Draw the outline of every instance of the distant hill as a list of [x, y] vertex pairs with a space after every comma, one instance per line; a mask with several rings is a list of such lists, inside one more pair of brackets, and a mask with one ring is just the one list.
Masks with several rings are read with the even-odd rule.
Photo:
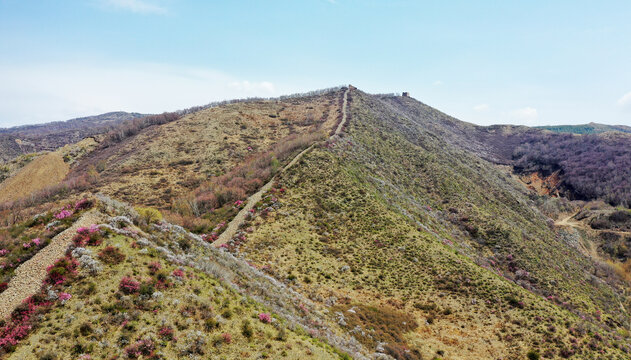
[[565, 125], [543, 126], [539, 126], [535, 128], [537, 128], [559, 133], [587, 134], [594, 134], [606, 132], [618, 132], [631, 133], [631, 127], [622, 125], [610, 125], [594, 123], [592, 123], [581, 125]]
[[129, 113], [120, 111], [118, 112], [111, 112], [99, 115], [77, 118], [65, 121], [60, 121], [41, 124], [20, 126], [9, 128], [0, 128], [0, 161], [5, 161], [10, 160], [22, 154], [46, 150], [51, 151], [70, 143], [74, 143], [79, 141], [86, 137], [104, 133], [124, 122], [134, 119], [145, 115], [138, 113]]

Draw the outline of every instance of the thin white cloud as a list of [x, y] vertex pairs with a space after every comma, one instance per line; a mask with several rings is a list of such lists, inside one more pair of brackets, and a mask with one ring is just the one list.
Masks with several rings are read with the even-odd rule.
[[434, 87], [435, 86], [439, 86], [444, 84], [443, 83], [441, 80], [437, 80], [433, 82]]
[[275, 88], [273, 83], [265, 81], [261, 82], [252, 82], [245, 80], [247, 81], [236, 81], [229, 84], [230, 87], [240, 91], [253, 92], [264, 91], [262, 92], [275, 93]]
[[481, 112], [487, 111], [490, 108], [488, 104], [479, 104], [473, 107], [473, 109], [474, 111]]
[[513, 118], [523, 124], [531, 124], [535, 122], [538, 117], [538, 113], [537, 109], [530, 107], [526, 107], [524, 108], [516, 109], [510, 114]]
[[628, 93], [624, 95], [618, 100], [618, 104], [621, 106], [626, 107], [631, 107], [631, 92], [628, 92]]
[[[212, 101], [237, 98], [278, 96], [276, 84], [265, 81], [259, 82], [240, 79], [235, 76], [211, 69], [182, 67], [162, 64], [139, 63], [118, 65], [104, 64], [68, 64], [22, 65], [0, 63], [0, 76], [3, 80], [0, 84], [0, 127], [8, 127], [22, 124], [66, 120], [71, 118], [119, 110], [147, 113], [157, 113], [206, 104]], [[298, 89], [282, 89], [288, 93]]]
[[130, 11], [135, 13], [146, 14], [165, 14], [169, 11], [164, 7], [156, 5], [144, 0], [103, 0], [104, 5], [114, 8], [122, 10]]

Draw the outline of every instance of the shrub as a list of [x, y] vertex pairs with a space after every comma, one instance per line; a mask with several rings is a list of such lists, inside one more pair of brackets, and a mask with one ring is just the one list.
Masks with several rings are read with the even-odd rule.
[[47, 271], [48, 275], [45, 281], [46, 284], [55, 285], [63, 284], [67, 279], [73, 277], [77, 272], [78, 262], [74, 259], [67, 256], [57, 260], [54, 264], [47, 267]]
[[101, 244], [103, 239], [101, 232], [97, 225], [93, 224], [89, 228], [81, 227], [77, 229], [77, 233], [73, 239], [73, 242], [76, 247], [97, 246]]
[[271, 321], [271, 315], [268, 313], [260, 313], [258, 316], [259, 320], [264, 323], [270, 323]]
[[82, 336], [86, 336], [90, 335], [93, 331], [91, 324], [86, 322], [79, 326], [79, 331]]
[[179, 278], [183, 278], [185, 276], [185, 272], [181, 269], [177, 268], [179, 269], [175, 269], [172, 273], [173, 276]]
[[149, 264], [149, 270], [152, 275], [156, 273], [161, 269], [162, 269], [162, 265], [158, 262], [153, 262]]
[[145, 224], [158, 223], [162, 221], [163, 217], [159, 210], [149, 207], [136, 207], [135, 209], [139, 215], [140, 220]]
[[161, 338], [165, 340], [169, 340], [169, 341], [174, 339], [174, 329], [170, 326], [163, 326], [159, 331], [158, 333]]
[[75, 203], [74, 207], [75, 211], [79, 211], [91, 208], [93, 205], [94, 203], [92, 202], [94, 201], [84, 198]]
[[221, 335], [222, 339], [224, 343], [229, 344], [233, 341], [232, 340], [231, 334], [227, 333], [225, 333]]
[[140, 287], [139, 291], [140, 295], [144, 295], [149, 296], [153, 294], [154, 292], [154, 285], [148, 282], [143, 282], [140, 286]]
[[146, 357], [150, 357], [154, 356], [155, 345], [152, 340], [148, 339], [138, 340], [135, 344], [129, 346], [129, 347], [125, 348], [125, 352], [129, 358], [134, 359], [138, 358], [140, 356]]
[[126, 256], [117, 248], [112, 246], [108, 246], [102, 250], [98, 255], [99, 259], [108, 264], [118, 264], [124, 261]]
[[56, 219], [61, 220], [71, 216], [72, 214], [73, 213], [68, 210], [64, 210], [66, 209], [62, 210], [58, 213], [55, 216]]
[[253, 336], [253, 329], [251, 325], [249, 319], [248, 321], [247, 319], [242, 322], [242, 328], [241, 326], [242, 333], [245, 337], [249, 339], [250, 338]]
[[285, 327], [283, 327], [281, 326], [278, 330], [278, 332], [275, 338], [275, 340], [280, 341], [286, 341], [287, 339], [287, 333]]
[[537, 351], [533, 350], [530, 350], [527, 354], [527, 356], [528, 360], [538, 360], [540, 359], [540, 355]]
[[139, 292], [140, 288], [140, 284], [139, 282], [134, 280], [133, 278], [127, 276], [122, 278], [119, 284], [119, 290], [125, 294], [134, 294]]

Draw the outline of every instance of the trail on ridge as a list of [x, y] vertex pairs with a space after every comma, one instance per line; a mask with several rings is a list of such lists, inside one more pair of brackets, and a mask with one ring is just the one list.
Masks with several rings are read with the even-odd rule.
[[4, 292], [0, 293], [0, 320], [8, 317], [16, 307], [25, 299], [39, 292], [43, 282], [47, 275], [46, 268], [60, 258], [63, 257], [79, 227], [87, 227], [93, 224], [98, 224], [102, 216], [94, 210], [86, 213], [80, 218], [70, 227], [53, 238], [49, 244], [38, 252], [30, 259], [19, 266], [16, 270], [14, 275], [8, 283], [8, 287]]
[[[246, 204], [232, 220], [228, 224], [226, 228], [213, 243], [216, 248], [226, 243], [231, 240], [239, 229], [240, 225], [244, 222], [248, 213], [262, 198], [263, 194], [270, 190], [277, 176], [285, 172], [292, 167], [309, 151], [317, 144], [313, 144], [299, 153], [280, 171], [274, 176], [262, 187], [255, 193], [246, 200]], [[349, 87], [344, 93], [342, 109], [342, 118], [335, 131], [328, 139], [332, 139], [340, 134], [347, 121], [347, 112], [348, 93], [350, 89]]]

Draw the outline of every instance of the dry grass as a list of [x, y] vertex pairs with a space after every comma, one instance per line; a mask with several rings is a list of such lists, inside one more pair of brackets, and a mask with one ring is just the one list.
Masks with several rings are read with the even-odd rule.
[[63, 157], [58, 153], [53, 152], [40, 156], [25, 166], [13, 176], [3, 182], [0, 186], [0, 203], [8, 201], [14, 201], [27, 196], [33, 193], [55, 185], [62, 181], [69, 172], [69, 165], [65, 163]]
[[75, 175], [86, 174], [92, 167], [98, 171], [98, 180], [94, 187], [107, 194], [132, 203], [165, 208], [170, 206], [173, 199], [187, 193], [208, 179], [225, 174], [235, 167], [256, 154], [265, 153], [280, 141], [293, 134], [298, 135], [314, 132], [318, 129], [332, 129], [339, 113], [338, 92], [319, 96], [294, 99], [257, 101], [231, 104], [199, 111], [172, 122], [159, 126], [153, 126], [143, 130], [137, 135], [95, 152], [85, 159], [71, 172]]

